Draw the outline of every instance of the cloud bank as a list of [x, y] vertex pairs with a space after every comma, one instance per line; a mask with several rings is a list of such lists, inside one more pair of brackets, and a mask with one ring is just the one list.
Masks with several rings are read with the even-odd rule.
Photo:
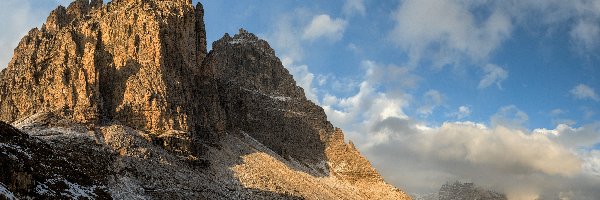
[[[491, 126], [481, 123], [466, 121], [448, 121], [439, 126], [431, 126], [410, 117], [403, 111], [421, 102], [415, 102], [411, 95], [403, 92], [416, 85], [410, 84], [387, 91], [379, 88], [390, 78], [381, 78], [403, 68], [403, 73], [396, 73], [395, 81], [414, 76], [409, 68], [382, 64], [367, 60], [363, 64], [365, 72], [362, 82], [357, 88], [357, 93], [346, 97], [339, 97], [329, 94], [322, 103], [325, 111], [333, 124], [340, 126], [388, 181], [410, 192], [419, 193], [436, 192], [443, 183], [453, 180], [467, 180], [492, 189], [506, 193], [510, 199], [560, 198], [565, 199], [596, 199], [600, 194], [596, 188], [600, 183], [600, 151], [593, 150], [593, 146], [600, 143], [600, 124], [596, 123], [575, 127], [565, 124], [559, 124], [555, 129], [544, 129], [526, 130], [525, 125], [530, 117], [513, 104], [502, 107], [489, 119]], [[440, 104], [442, 96], [437, 90], [431, 90], [423, 96], [431, 101], [431, 105]], [[449, 115], [462, 118], [471, 114], [471, 108], [465, 105]]]

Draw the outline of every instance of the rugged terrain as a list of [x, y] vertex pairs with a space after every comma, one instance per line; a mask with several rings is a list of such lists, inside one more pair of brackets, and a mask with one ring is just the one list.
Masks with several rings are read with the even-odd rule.
[[410, 199], [405, 193], [386, 183], [352, 144], [347, 144], [342, 131], [328, 121], [323, 109], [308, 100], [267, 42], [242, 29], [233, 36], [226, 34], [212, 45], [212, 50], [207, 52], [202, 4], [192, 5], [191, 0], [114, 0], [105, 5], [101, 0], [77, 0], [69, 6], [55, 9], [42, 27], [31, 30], [20, 42], [8, 67], [0, 73], [0, 120], [8, 123], [0, 123], [0, 197], [54, 199], [58, 198], [119, 199]]
[[476, 186], [474, 183], [468, 182], [460, 182], [457, 181], [453, 182], [449, 182], [441, 186], [441, 187], [438, 193], [435, 193], [423, 195], [414, 195], [413, 199], [420, 200], [457, 200], [470, 199], [493, 200], [505, 200], [507, 199], [506, 195], [497, 192], [492, 190], [487, 190], [481, 187]]

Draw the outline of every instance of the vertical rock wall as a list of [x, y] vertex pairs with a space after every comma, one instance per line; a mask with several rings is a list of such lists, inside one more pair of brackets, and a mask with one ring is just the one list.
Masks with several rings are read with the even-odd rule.
[[[104, 6], [101, 0], [76, 0], [68, 8], [60, 7], [53, 11], [41, 29], [33, 29], [24, 37], [15, 50], [15, 54], [8, 67], [2, 73], [0, 84], [0, 120], [11, 122], [38, 112], [54, 112], [83, 123], [105, 123], [115, 120], [138, 129], [156, 132], [172, 130], [197, 131], [208, 134], [219, 134], [221, 117], [217, 102], [216, 88], [209, 70], [203, 70], [200, 66], [206, 54], [206, 36], [203, 19], [203, 9], [201, 3], [194, 7], [189, 0], [166, 1], [150, 0], [116, 0]], [[203, 117], [207, 113], [211, 113], [211, 117]]]

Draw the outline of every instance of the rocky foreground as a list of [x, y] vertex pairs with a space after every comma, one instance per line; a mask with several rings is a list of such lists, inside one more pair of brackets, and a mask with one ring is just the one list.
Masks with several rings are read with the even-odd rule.
[[0, 198], [15, 199], [324, 199], [410, 199], [404, 192], [386, 183], [370, 164], [352, 145], [345, 142], [343, 133], [328, 121], [323, 109], [306, 99], [304, 93], [281, 63], [268, 43], [243, 30], [233, 36], [227, 35], [213, 43], [212, 50], [207, 53], [202, 4], [193, 6], [190, 0], [114, 0], [106, 5], [100, 0], [76, 0], [68, 8], [60, 7], [52, 12], [43, 26], [32, 30], [21, 40], [7, 69], [0, 71], [0, 120], [8, 123], [0, 123]]

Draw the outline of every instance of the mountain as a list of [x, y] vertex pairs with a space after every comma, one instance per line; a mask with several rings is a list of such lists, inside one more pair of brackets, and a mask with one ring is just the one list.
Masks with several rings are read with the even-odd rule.
[[506, 200], [507, 198], [505, 195], [494, 191], [488, 190], [483, 189], [474, 185], [474, 183], [468, 183], [454, 182], [452, 183], [447, 183], [443, 185], [440, 189], [439, 194], [439, 200], [450, 200], [471, 199], [475, 199], [496, 200]]
[[453, 182], [448, 182], [442, 185], [438, 193], [422, 194], [410, 194], [414, 200], [463, 200], [467, 199], [480, 200], [506, 200], [507, 198], [504, 194], [491, 190], [487, 190], [483, 188], [477, 186], [471, 182], [462, 182], [457, 181]]
[[200, 3], [194, 6], [190, 0], [113, 0], [106, 5], [100, 0], [76, 0], [66, 8], [60, 6], [52, 12], [42, 27], [31, 30], [20, 42], [8, 67], [0, 72], [0, 120], [8, 123], [0, 123], [0, 196], [9, 199], [221, 199], [411, 199], [404, 192], [388, 184], [352, 144], [346, 143], [343, 132], [329, 122], [322, 108], [308, 100], [267, 42], [242, 29], [233, 36], [227, 34], [212, 44], [212, 50], [208, 52], [203, 18], [204, 10]]

